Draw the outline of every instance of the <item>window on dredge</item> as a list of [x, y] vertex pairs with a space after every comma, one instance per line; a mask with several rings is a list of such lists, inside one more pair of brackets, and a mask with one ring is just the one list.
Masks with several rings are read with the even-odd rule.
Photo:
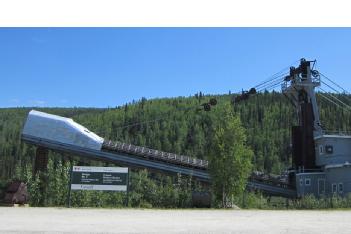
[[305, 186], [310, 186], [311, 184], [311, 179], [309, 178], [305, 178]]
[[325, 146], [321, 145], [319, 147], [319, 153], [320, 155], [324, 153], [324, 147]]
[[325, 148], [325, 152], [328, 154], [332, 154], [333, 152], [333, 146], [331, 145], [326, 145]]
[[337, 185], [338, 184], [334, 183], [332, 185], [332, 193], [336, 193], [337, 191]]
[[338, 185], [338, 189], [339, 193], [343, 193], [343, 183], [339, 183]]

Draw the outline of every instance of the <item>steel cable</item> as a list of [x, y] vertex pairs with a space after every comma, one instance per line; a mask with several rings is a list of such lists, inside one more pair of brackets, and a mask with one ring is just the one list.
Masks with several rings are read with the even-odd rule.
[[276, 84], [281, 84], [284, 80], [285, 79], [281, 78], [280, 79], [270, 83], [270, 84], [263, 87], [257, 90], [257, 92], [261, 92], [262, 91], [272, 89], [270, 88], [275, 87], [278, 85]]
[[325, 90], [321, 88], [318, 88], [326, 94], [326, 95], [330, 95], [328, 96], [330, 97], [337, 101], [341, 104], [345, 106], [347, 108], [351, 110], [351, 107], [345, 103], [343, 102], [342, 101], [331, 94], [330, 94]]
[[346, 94], [349, 94], [349, 92], [348, 92], [343, 88], [335, 82], [333, 81], [325, 75], [321, 73], [318, 73], [321, 75], [333, 84], [342, 90], [344, 90], [342, 91]]
[[258, 88], [259, 86], [263, 86], [262, 85], [271, 81], [278, 77], [280, 77], [282, 73], [286, 70], [290, 69], [290, 67], [294, 64], [295, 64], [299, 61], [300, 61], [300, 59], [293, 62], [288, 66], [284, 68], [278, 72], [272, 75], [266, 80], [259, 84], [255, 86], [254, 87], [254, 88]]
[[[332, 100], [327, 96], [320, 92], [319, 91], [318, 95], [330, 102], [337, 106], [338, 107], [342, 109], [344, 109], [342, 106]], [[349, 109], [345, 109], [347, 111], [351, 111]], [[322, 91], [324, 92], [323, 89]]]
[[343, 93], [342, 93], [337, 90], [330, 85], [325, 82], [324, 83], [321, 79], [321, 83], [322, 83], [338, 94], [342, 95], [342, 94], [346, 95], [345, 96], [344, 95], [345, 99], [347, 99], [348, 102], [351, 102], [351, 100], [347, 95], [349, 95], [349, 93], [344, 89], [334, 82], [328, 78], [323, 75], [324, 79], [325, 78], [333, 84], [343, 90]]

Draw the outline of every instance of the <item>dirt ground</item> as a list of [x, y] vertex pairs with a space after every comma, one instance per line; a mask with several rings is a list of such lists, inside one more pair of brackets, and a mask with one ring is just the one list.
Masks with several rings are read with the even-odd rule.
[[0, 207], [0, 232], [3, 233], [306, 233], [310, 234], [313, 233], [351, 233], [351, 211], [273, 211], [251, 210], [179, 210], [105, 209], [43, 208], [20, 208]]

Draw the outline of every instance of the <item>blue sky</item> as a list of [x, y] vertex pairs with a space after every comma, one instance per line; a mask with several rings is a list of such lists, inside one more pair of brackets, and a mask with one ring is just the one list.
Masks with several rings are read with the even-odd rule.
[[317, 59], [317, 69], [350, 91], [351, 83], [349, 72], [351, 65], [351, 29], [347, 28], [0, 28], [0, 107], [29, 106], [70, 107], [74, 106], [95, 107], [112, 107], [144, 97], [148, 98], [186, 96], [192, 95], [199, 91], [209, 94], [219, 94], [248, 89], [302, 57], [309, 59]]

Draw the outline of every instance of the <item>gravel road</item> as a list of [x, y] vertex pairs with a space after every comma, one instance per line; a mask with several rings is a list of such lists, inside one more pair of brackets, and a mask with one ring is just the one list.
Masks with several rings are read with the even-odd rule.
[[158, 210], [148, 209], [144, 210], [140, 209], [102, 209], [48, 208], [18, 208], [0, 207], [0, 232], [3, 233], [295, 233], [319, 233], [351, 233], [351, 211], [273, 211], [251, 210]]

